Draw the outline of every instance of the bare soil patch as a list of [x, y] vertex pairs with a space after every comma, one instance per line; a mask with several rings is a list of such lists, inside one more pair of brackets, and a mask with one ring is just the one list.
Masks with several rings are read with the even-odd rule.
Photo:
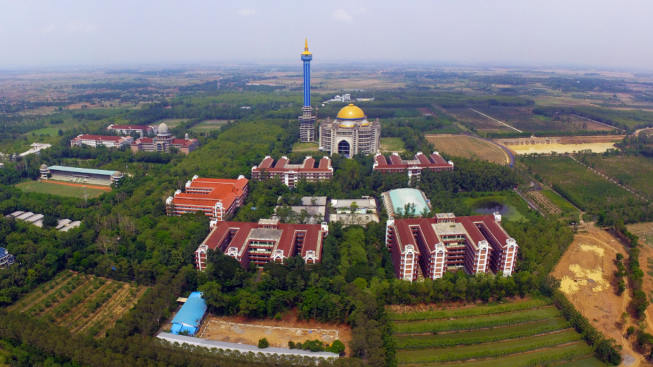
[[201, 338], [225, 342], [258, 345], [259, 339], [266, 337], [272, 347], [288, 348], [288, 341], [303, 342], [307, 340], [320, 340], [329, 344], [337, 339], [344, 343], [346, 347], [345, 353], [349, 353], [348, 343], [351, 339], [351, 331], [350, 326], [343, 324], [320, 323], [313, 320], [298, 320], [294, 313], [285, 315], [281, 320], [249, 320], [243, 317], [233, 316], [220, 317], [214, 316], [208, 316], [202, 326], [199, 334]]
[[579, 233], [560, 260], [552, 274], [556, 278], [561, 280], [561, 289], [578, 310], [600, 331], [608, 338], [613, 338], [624, 347], [624, 353], [636, 355], [631, 346], [623, 336], [625, 328], [619, 321], [621, 314], [625, 312], [629, 301], [628, 290], [620, 296], [616, 294], [616, 287], [617, 281], [614, 275], [617, 270], [615, 259], [617, 252], [627, 256], [626, 250], [620, 242], [604, 230], [588, 224], [586, 233]]

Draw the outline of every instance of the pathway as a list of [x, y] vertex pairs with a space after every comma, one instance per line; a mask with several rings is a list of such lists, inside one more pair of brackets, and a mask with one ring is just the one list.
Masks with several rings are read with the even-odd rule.
[[512, 129], [520, 133], [523, 133], [523, 131], [517, 129], [508, 124], [493, 118], [489, 116], [471, 108], [469, 109], [479, 114], [496, 122]]

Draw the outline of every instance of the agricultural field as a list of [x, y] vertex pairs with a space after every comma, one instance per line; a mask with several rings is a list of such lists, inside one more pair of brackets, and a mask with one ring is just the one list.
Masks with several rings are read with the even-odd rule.
[[403, 139], [394, 137], [386, 137], [384, 138], [380, 138], [380, 144], [381, 152], [383, 153], [404, 152], [405, 150]]
[[625, 155], [615, 156], [591, 155], [583, 155], [580, 160], [589, 166], [597, 170], [614, 179], [621, 184], [632, 189], [650, 200], [653, 200], [653, 159], [640, 156], [629, 156]]
[[229, 122], [227, 121], [229, 120], [205, 120], [190, 128], [190, 131], [197, 132], [206, 132], [218, 130], [224, 125]]
[[446, 111], [454, 116], [461, 121], [473, 125], [475, 129], [481, 133], [502, 133], [515, 132], [511, 129], [477, 113], [468, 108], [447, 108]]
[[542, 191], [535, 190], [533, 191], [529, 191], [524, 194], [539, 206], [543, 210], [549, 215], [558, 216], [562, 214], [562, 210], [551, 201], [547, 196], [542, 193]]
[[530, 299], [503, 304], [481, 305], [461, 308], [441, 309], [424, 309], [425, 307], [398, 306], [390, 307], [388, 311], [389, 317], [393, 322], [393, 332], [396, 344], [398, 365], [409, 365], [432, 366], [452, 362], [458, 362], [463, 366], [520, 366], [568, 362], [583, 359], [600, 366], [605, 366], [593, 357], [591, 348], [582, 340], [582, 336], [572, 329], [557, 309], [547, 299]]
[[569, 157], [540, 157], [538, 158], [525, 158], [523, 162], [536, 179], [552, 186], [554, 190], [577, 207], [586, 211], [591, 208], [603, 208], [613, 205], [631, 205], [640, 202], [634, 195], [617, 185], [594, 173]]
[[501, 164], [507, 164], [510, 162], [508, 156], [502, 148], [490, 142], [470, 136], [464, 135], [426, 135], [426, 139], [434, 145], [436, 150], [447, 155], [473, 159], [485, 160], [491, 162]]
[[85, 194], [90, 198], [95, 198], [107, 192], [111, 192], [111, 187], [107, 186], [96, 186], [84, 184], [75, 184], [63, 182], [47, 181], [32, 181], [28, 182], [20, 183], [14, 186], [26, 192], [33, 192], [60, 196], [80, 198], [85, 198]]
[[653, 225], [652, 221], [647, 223], [640, 223], [627, 225], [628, 230], [632, 233], [638, 236], [640, 242], [648, 245], [653, 248]]
[[525, 195], [532, 200], [547, 213], [555, 217], [566, 218], [572, 218], [578, 221], [579, 210], [566, 200], [550, 189], [542, 189], [544, 190], [530, 191], [526, 192]]
[[51, 280], [41, 285], [8, 308], [10, 310], [28, 314], [69, 329], [74, 333], [82, 333], [92, 337], [102, 337], [107, 330], [111, 328], [122, 315], [129, 310], [144, 293], [146, 288], [84, 274], [63, 271]]

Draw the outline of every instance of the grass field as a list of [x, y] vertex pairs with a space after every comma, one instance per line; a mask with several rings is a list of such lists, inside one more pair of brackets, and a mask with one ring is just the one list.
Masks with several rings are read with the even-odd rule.
[[294, 144], [293, 145], [292, 151], [295, 152], [315, 152], [319, 151], [319, 144], [314, 142], [304, 143], [298, 142]]
[[455, 156], [472, 159], [484, 160], [500, 164], [508, 164], [509, 160], [508, 156], [501, 148], [494, 144], [487, 141], [470, 136], [462, 135], [426, 135], [427, 140], [434, 144], [436, 150], [451, 156]]
[[528, 221], [525, 216], [529, 209], [528, 204], [522, 199], [514, 193], [507, 193], [504, 195], [499, 195], [485, 196], [474, 198], [467, 198], [465, 202], [473, 211], [479, 214], [492, 214], [495, 212], [499, 212], [504, 220], [513, 221], [518, 221], [523, 220]]
[[581, 366], [596, 367], [605, 365], [592, 356], [592, 349], [582, 340], [582, 336], [572, 329], [555, 306], [549, 306], [550, 301], [543, 299], [533, 299], [497, 305], [487, 305], [439, 310], [423, 309], [426, 307], [392, 307], [389, 313], [390, 319], [416, 320], [394, 322], [392, 327], [397, 349], [397, 360], [399, 365], [426, 366], [434, 366], [457, 361], [457, 366], [492, 367], [500, 366], [517, 367], [571, 363], [567, 366]]
[[405, 151], [404, 143], [402, 139], [398, 138], [387, 137], [385, 138], [381, 138], [380, 141], [381, 152], [388, 152], [390, 153], [395, 152], [401, 152]]
[[190, 131], [199, 132], [205, 132], [218, 130], [222, 127], [221, 126], [226, 124], [229, 120], [205, 120], [190, 128]]
[[166, 123], [166, 124], [169, 128], [173, 128], [178, 126], [184, 123], [190, 121], [187, 119], [162, 119], [151, 124], [149, 125], [156, 126], [157, 126], [162, 123]]
[[523, 162], [535, 176], [535, 178], [553, 186], [556, 191], [579, 208], [585, 211], [589, 208], [603, 208], [613, 205], [632, 204], [640, 201], [636, 197], [624, 189], [610, 182], [568, 157], [542, 157], [538, 158], [525, 158]]
[[586, 155], [584, 157], [586, 164], [616, 180], [621, 184], [628, 186], [649, 199], [653, 199], [653, 159], [640, 156], [628, 156], [624, 155], [618, 156]]
[[[84, 187], [68, 185], [64, 183], [59, 183], [51, 181], [31, 181], [29, 182], [20, 183], [14, 186], [26, 192], [33, 192], [53, 195], [70, 197], [81, 198], [85, 198], [85, 192]], [[108, 186], [102, 186], [82, 185], [86, 187], [86, 193], [89, 198], [96, 198], [112, 189]]]
[[133, 306], [141, 295], [145, 292], [146, 288], [84, 274], [79, 274], [64, 270], [53, 279], [43, 284], [17, 301], [14, 305], [7, 308], [10, 310], [28, 314], [69, 329], [75, 333], [83, 333], [89, 336], [103, 337], [105, 332], [114, 325], [119, 318]]

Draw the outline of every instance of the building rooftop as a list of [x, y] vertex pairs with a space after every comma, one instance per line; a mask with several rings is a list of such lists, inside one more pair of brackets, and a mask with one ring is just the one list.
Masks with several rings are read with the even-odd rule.
[[405, 160], [400, 157], [398, 153], [393, 153], [388, 159], [380, 153], [377, 153], [374, 158], [374, 170], [406, 169], [410, 167], [421, 168], [453, 168], [453, 162], [444, 160], [439, 154], [438, 152], [434, 152], [429, 156], [424, 155], [422, 152], [418, 152], [415, 156], [413, 160]]
[[[303, 243], [300, 254], [304, 258], [308, 251], [315, 251], [318, 262], [321, 258], [322, 230], [320, 224], [279, 224], [277, 219], [272, 222], [258, 221], [260, 223], [219, 221], [202, 244], [213, 250], [220, 250], [229, 255], [232, 247], [235, 251], [234, 255], [241, 256], [247, 248], [250, 240], [262, 240], [275, 242], [271, 250], [274, 255], [276, 250], [281, 250], [284, 258], [293, 257], [298, 250], [295, 239], [298, 234], [304, 235]], [[264, 228], [271, 225], [276, 228]]]
[[201, 292], [193, 292], [178, 312], [171, 322], [174, 324], [180, 324], [187, 327], [198, 327], [207, 309], [206, 303], [201, 296]]
[[153, 127], [145, 125], [110, 125], [106, 128], [108, 129], [123, 130], [153, 130]]
[[225, 179], [203, 178], [194, 176], [192, 180], [187, 182], [185, 186], [185, 192], [176, 192], [171, 202], [176, 205], [207, 206], [214, 206], [218, 201], [222, 203], [223, 208], [227, 209], [244, 193], [249, 181], [242, 176], [237, 179]]
[[390, 191], [386, 193], [390, 200], [385, 203], [388, 215], [394, 214], [398, 208], [401, 208], [402, 212], [407, 204], [415, 204], [415, 215], [420, 215], [425, 209], [430, 212], [430, 206], [427, 201], [423, 192], [419, 190], [410, 188], [403, 188]]
[[49, 166], [48, 169], [52, 171], [53, 170], [76, 173], [93, 174], [102, 175], [106, 175], [110, 176], [117, 172], [113, 170], [90, 169], [86, 168], [72, 167], [53, 165], [55, 166]]
[[127, 137], [117, 136], [92, 135], [86, 134], [82, 134], [72, 139], [73, 141], [80, 140], [86, 140], [105, 141], [116, 141], [127, 140]]
[[252, 172], [259, 172], [264, 170], [271, 173], [292, 171], [301, 172], [318, 172], [322, 171], [327, 172], [333, 172], [333, 168], [331, 166], [331, 159], [328, 157], [322, 157], [316, 167], [316, 160], [310, 156], [307, 156], [301, 164], [290, 164], [288, 158], [284, 156], [278, 160], [276, 164], [273, 167], [274, 159], [267, 155], [262, 161], [260, 165], [252, 167]]

